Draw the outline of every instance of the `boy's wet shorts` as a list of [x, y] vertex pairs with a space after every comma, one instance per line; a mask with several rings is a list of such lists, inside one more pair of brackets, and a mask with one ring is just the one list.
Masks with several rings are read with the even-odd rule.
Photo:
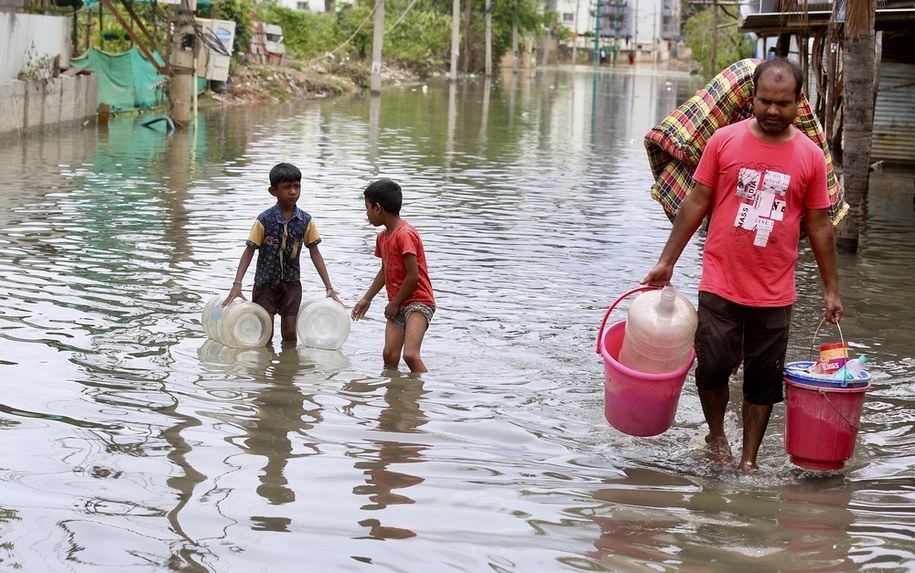
[[302, 295], [302, 287], [299, 281], [293, 282], [280, 282], [277, 287], [261, 286], [254, 286], [252, 294], [252, 301], [263, 307], [269, 315], [292, 316], [297, 315], [301, 303]]
[[783, 375], [792, 311], [792, 305], [777, 307], [755, 307], [738, 304], [711, 293], [699, 291], [698, 324], [695, 343], [697, 358], [696, 382], [699, 389], [712, 390], [727, 385], [730, 377], [743, 358], [743, 397], [748, 403], [756, 405], [770, 405], [783, 401]]
[[431, 322], [436, 307], [418, 302], [410, 302], [403, 309], [392, 321], [394, 325], [401, 333], [405, 333], [405, 326], [408, 318], [413, 312], [418, 312], [427, 318], [427, 324]]

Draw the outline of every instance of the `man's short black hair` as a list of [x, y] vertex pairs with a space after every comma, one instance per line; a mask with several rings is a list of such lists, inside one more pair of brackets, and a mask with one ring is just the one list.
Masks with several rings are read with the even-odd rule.
[[795, 63], [785, 58], [776, 58], [762, 62], [758, 65], [754, 71], [753, 79], [754, 85], [754, 96], [759, 85], [759, 81], [763, 74], [767, 72], [780, 74], [783, 73], [794, 77], [796, 86], [795, 93], [796, 99], [799, 99], [804, 81], [804, 74], [802, 69]]
[[400, 185], [389, 179], [383, 178], [370, 183], [364, 190], [364, 195], [371, 205], [378, 204], [387, 212], [395, 215], [399, 215], [402, 205], [402, 191]]
[[301, 171], [296, 166], [289, 163], [279, 163], [272, 168], [269, 174], [270, 184], [272, 188], [277, 189], [280, 183], [288, 181], [296, 182], [301, 181], [302, 177]]

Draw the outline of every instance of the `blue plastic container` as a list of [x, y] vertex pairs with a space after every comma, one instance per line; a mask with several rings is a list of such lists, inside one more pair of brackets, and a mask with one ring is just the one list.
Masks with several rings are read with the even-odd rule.
[[869, 384], [871, 377], [867, 371], [862, 371], [856, 378], [847, 380], [832, 378], [831, 375], [816, 375], [805, 371], [816, 363], [812, 361], [789, 362], [784, 369], [784, 375], [785, 379], [798, 383], [807, 385], [834, 388], [850, 388], [863, 387]]

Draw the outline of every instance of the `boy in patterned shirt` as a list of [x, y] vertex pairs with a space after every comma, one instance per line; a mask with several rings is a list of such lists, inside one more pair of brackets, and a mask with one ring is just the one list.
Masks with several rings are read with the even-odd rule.
[[277, 199], [276, 204], [258, 215], [246, 242], [246, 247], [241, 257], [231, 291], [223, 303], [224, 307], [238, 297], [244, 298], [242, 291], [242, 280], [253, 258], [255, 250], [259, 250], [251, 299], [265, 309], [270, 316], [272, 334], [274, 315], [279, 314], [281, 319], [280, 328], [283, 342], [295, 342], [297, 314], [301, 302], [302, 290], [300, 279], [300, 254], [303, 247], [307, 248], [312, 262], [326, 289], [327, 296], [342, 304], [331, 285], [324, 260], [318, 248], [321, 239], [312, 217], [295, 205], [301, 194], [301, 171], [290, 163], [279, 163], [272, 168], [269, 175], [270, 182], [269, 193]]
[[404, 360], [412, 372], [427, 372], [426, 367], [420, 356], [421, 345], [426, 331], [435, 311], [435, 301], [429, 276], [422, 241], [416, 229], [400, 217], [402, 202], [402, 189], [397, 183], [388, 179], [380, 179], [367, 186], [364, 191], [366, 214], [371, 225], [384, 228], [376, 237], [375, 256], [381, 258], [381, 267], [365, 295], [353, 308], [351, 315], [354, 321], [364, 317], [374, 296], [385, 286], [389, 301], [384, 310], [384, 315], [387, 319], [383, 357], [385, 366], [396, 368], [399, 363], [402, 351]]

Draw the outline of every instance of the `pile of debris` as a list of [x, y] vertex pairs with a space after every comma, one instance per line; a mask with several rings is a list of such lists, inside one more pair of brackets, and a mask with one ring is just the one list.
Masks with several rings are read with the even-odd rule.
[[324, 97], [356, 92], [362, 88], [358, 79], [337, 74], [321, 68], [314, 68], [304, 71], [288, 66], [281, 66], [266, 64], [236, 65], [231, 71], [228, 81], [222, 86], [217, 87], [211, 95], [212, 99], [228, 105], [234, 105], [248, 103], [279, 103], [296, 99]]

